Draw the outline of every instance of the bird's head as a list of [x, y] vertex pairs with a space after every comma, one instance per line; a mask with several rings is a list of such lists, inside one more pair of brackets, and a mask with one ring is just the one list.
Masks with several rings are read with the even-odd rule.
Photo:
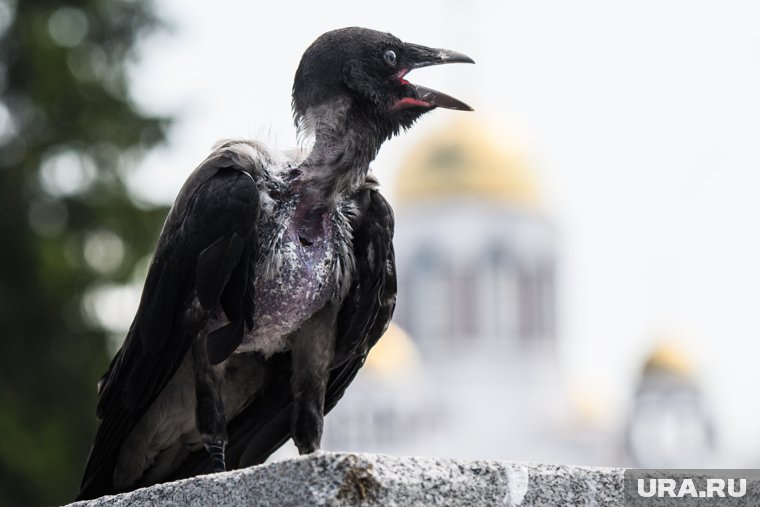
[[305, 52], [296, 73], [293, 88], [293, 110], [297, 125], [308, 118], [311, 110], [329, 111], [333, 105], [339, 103], [348, 104], [352, 113], [362, 115], [379, 129], [380, 136], [385, 139], [395, 134], [402, 128], [409, 128], [419, 116], [437, 107], [468, 111], [472, 110], [468, 105], [443, 93], [411, 83], [405, 79], [406, 74], [415, 68], [457, 62], [474, 63], [472, 59], [458, 52], [432, 48], [404, 42], [390, 34], [357, 27], [350, 27], [327, 32], [316, 39]]

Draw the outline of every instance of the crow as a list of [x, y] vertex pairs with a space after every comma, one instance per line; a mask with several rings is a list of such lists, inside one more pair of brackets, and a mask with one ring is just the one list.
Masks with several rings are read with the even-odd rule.
[[302, 455], [319, 450], [324, 417], [335, 405], [390, 322], [395, 303], [396, 279], [392, 239], [394, 223], [393, 211], [377, 189], [377, 181], [368, 169], [382, 144], [434, 107], [471, 111], [469, 106], [443, 93], [410, 83], [405, 77], [413, 68], [472, 60], [461, 53], [403, 42], [390, 34], [353, 26], [324, 33], [305, 52], [296, 71], [292, 93], [292, 109], [299, 134], [310, 141], [311, 149], [278, 152], [251, 140], [232, 140], [221, 143], [189, 176], [168, 214], [149, 269], [137, 312], [124, 342], [98, 384], [97, 416], [100, 422], [85, 470], [78, 499], [89, 499], [176, 479], [259, 464], [291, 437]]

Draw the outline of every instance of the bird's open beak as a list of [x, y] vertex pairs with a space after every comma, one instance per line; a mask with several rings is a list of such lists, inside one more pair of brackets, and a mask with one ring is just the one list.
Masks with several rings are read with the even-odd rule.
[[444, 93], [418, 85], [410, 83], [403, 78], [410, 71], [417, 68], [452, 63], [475, 63], [471, 58], [461, 53], [449, 50], [432, 48], [414, 44], [406, 44], [405, 49], [406, 56], [402, 69], [396, 76], [405, 86], [408, 96], [400, 100], [396, 107], [440, 107], [448, 109], [467, 111], [473, 110], [470, 106]]

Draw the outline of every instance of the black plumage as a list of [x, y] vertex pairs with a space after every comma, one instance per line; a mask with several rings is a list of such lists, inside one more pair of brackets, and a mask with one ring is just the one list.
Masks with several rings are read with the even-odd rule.
[[384, 141], [410, 125], [422, 114], [437, 107], [468, 110], [468, 106], [441, 93], [409, 83], [403, 78], [410, 69], [426, 65], [472, 61], [459, 53], [405, 43], [388, 34], [360, 28], [349, 28], [325, 33], [305, 52], [296, 74], [293, 92], [294, 117], [301, 132], [314, 141], [310, 152], [275, 153], [252, 141], [229, 141], [220, 145], [191, 175], [180, 192], [162, 230], [135, 318], [124, 343], [99, 384], [98, 417], [102, 420], [84, 474], [79, 499], [91, 498], [173, 479], [260, 463], [291, 437], [302, 454], [319, 449], [323, 416], [336, 405], [391, 319], [396, 296], [392, 209], [377, 190], [368, 166]]

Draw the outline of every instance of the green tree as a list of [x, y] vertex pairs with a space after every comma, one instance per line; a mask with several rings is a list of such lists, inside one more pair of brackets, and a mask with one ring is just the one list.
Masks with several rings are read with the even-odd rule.
[[94, 432], [95, 383], [106, 367], [112, 352], [108, 332], [86, 309], [102, 284], [120, 285], [142, 276], [135, 266], [151, 252], [166, 210], [137, 205], [126, 189], [125, 175], [141, 154], [163, 140], [167, 120], [139, 112], [129, 98], [126, 65], [134, 59], [136, 43], [158, 24], [148, 0], [0, 0], [0, 505], [49, 504], [67, 502], [74, 497]]

